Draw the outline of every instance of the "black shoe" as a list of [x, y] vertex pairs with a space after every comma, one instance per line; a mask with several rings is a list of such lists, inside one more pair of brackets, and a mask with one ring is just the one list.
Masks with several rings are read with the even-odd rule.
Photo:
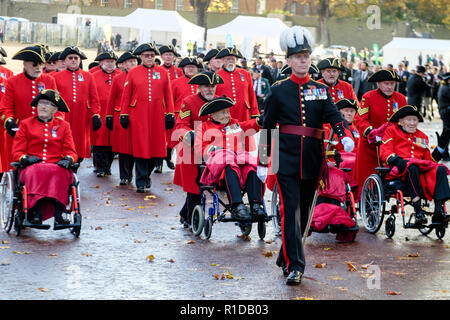
[[120, 185], [127, 185], [129, 183], [128, 179], [121, 179], [120, 181]]
[[97, 175], [97, 177], [105, 177], [106, 173], [105, 175], [105, 172], [98, 172]]
[[175, 168], [175, 166], [174, 164], [171, 160], [167, 160], [166, 158], [166, 163], [169, 169], [174, 170]]
[[107, 169], [105, 173], [105, 175], [110, 176], [112, 175], [111, 170], [109, 169]]
[[163, 168], [162, 164], [157, 166], [156, 167], [154, 171], [156, 173], [161, 174], [162, 172], [162, 166]]
[[231, 216], [233, 219], [245, 221], [248, 220], [252, 219], [251, 218], [245, 205], [241, 203], [242, 204], [239, 204], [231, 210]]
[[146, 192], [145, 189], [146, 188], [140, 187], [137, 188], [137, 193], [145, 193]]
[[289, 272], [288, 271], [287, 266], [282, 266], [281, 269], [282, 267], [283, 275], [284, 277], [288, 277], [289, 276]]
[[295, 271], [290, 272], [288, 276], [287, 275], [286, 284], [289, 285], [298, 285], [300, 284], [302, 280], [303, 274], [299, 271], [293, 270]]
[[256, 218], [266, 218], [267, 216], [261, 204], [259, 203], [253, 203], [251, 207], [252, 216]]
[[152, 181], [149, 177], [149, 180], [145, 187], [149, 189], [150, 187], [151, 189]]
[[416, 224], [426, 224], [427, 222], [427, 220], [422, 210], [417, 210], [419, 211], [415, 212], [415, 220]]
[[55, 215], [54, 220], [55, 218], [55, 224], [63, 225], [70, 224], [70, 221], [67, 219], [62, 218], [62, 216], [58, 215], [59, 216]]

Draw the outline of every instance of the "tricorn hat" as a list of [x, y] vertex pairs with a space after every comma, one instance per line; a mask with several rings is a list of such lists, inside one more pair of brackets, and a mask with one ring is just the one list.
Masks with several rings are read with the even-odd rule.
[[4, 57], [7, 57], [7, 53], [4, 48], [0, 47], [0, 55]]
[[412, 115], [417, 116], [419, 120], [419, 122], [424, 122], [424, 120], [421, 114], [416, 106], [410, 105], [406, 105], [397, 110], [394, 114], [390, 117], [389, 122], [399, 122], [400, 119], [407, 116]]
[[317, 68], [320, 70], [322, 70], [328, 68], [334, 68], [340, 70], [344, 69], [339, 59], [337, 58], [327, 58], [322, 60], [317, 64]]
[[46, 62], [44, 54], [46, 54], [45, 53], [44, 49], [40, 46], [35, 45], [37, 46], [32, 46], [26, 47], [15, 54], [11, 59], [18, 60], [37, 62], [44, 63]]
[[216, 57], [219, 52], [219, 50], [214, 48], [210, 50], [209, 50], [205, 56], [204, 55], [203, 61], [206, 62], [207, 62]]
[[56, 62], [57, 60], [61, 60], [60, 57], [61, 52], [53, 52], [47, 61], [48, 62]]
[[159, 48], [160, 55], [161, 54], [162, 56], [162, 54], [167, 52], [171, 52], [176, 56], [177, 56], [177, 52], [175, 47], [171, 45], [164, 45]]
[[133, 55], [139, 55], [146, 51], [151, 51], [155, 52], [156, 55], [160, 55], [160, 53], [158, 49], [155, 45], [154, 43], [144, 43], [140, 45], [133, 51]]
[[107, 51], [102, 53], [95, 58], [95, 61], [100, 61], [104, 60], [109, 59], [117, 60], [118, 58], [116, 54], [112, 51]]
[[223, 84], [224, 82], [223, 78], [215, 72], [208, 71], [204, 71], [195, 75], [189, 80], [188, 84], [205, 85], [212, 85]]
[[204, 104], [201, 108], [199, 112], [199, 117], [206, 115], [211, 114], [220, 110], [232, 107], [235, 103], [231, 98], [224, 96], [219, 96], [221, 97], [217, 97], [210, 101]]
[[228, 56], [234, 56], [242, 60], [243, 56], [239, 50], [234, 47], [229, 47], [221, 50], [220, 51], [215, 57], [216, 58], [222, 58]]
[[356, 100], [350, 99], [342, 99], [338, 101], [337, 100], [336, 105], [338, 110], [345, 108], [352, 108], [358, 111], [358, 104]]
[[370, 82], [392, 81], [396, 81], [399, 82], [401, 81], [399, 76], [398, 75], [395, 71], [385, 70], [387, 69], [384, 69], [380, 70], [370, 76], [367, 81]]
[[137, 59], [139, 65], [141, 62], [141, 61], [140, 57], [133, 55], [132, 52], [128, 52], [130, 51], [124, 53], [118, 58], [117, 63], [121, 63], [127, 61], [125, 60], [133, 59]]
[[88, 70], [90, 70], [95, 67], [98, 66], [99, 66], [99, 62], [95, 61], [93, 62], [91, 62], [88, 66]]
[[417, 73], [424, 73], [426, 72], [426, 68], [423, 66], [418, 66], [416, 70]]
[[312, 53], [312, 46], [314, 41], [312, 35], [309, 30], [301, 26], [294, 26], [283, 31], [280, 36], [280, 46], [282, 50], [286, 52], [286, 58], [294, 54], [302, 52], [307, 52]]
[[311, 64], [308, 72], [310, 74], [319, 74], [320, 72], [319, 68], [314, 64]]
[[6, 63], [5, 59], [1, 56], [0, 57], [0, 65], [5, 65]]
[[43, 99], [52, 102], [58, 109], [58, 111], [65, 112], [69, 112], [69, 109], [66, 103], [60, 95], [58, 91], [50, 89], [45, 89], [40, 92], [31, 102], [31, 106], [37, 106], [39, 100]]
[[178, 66], [180, 68], [182, 68], [188, 65], [193, 65], [198, 67], [199, 68], [203, 69], [203, 65], [202, 64], [197, 58], [193, 57], [184, 57], [180, 62]]
[[280, 70], [280, 74], [287, 75], [288, 75], [292, 74], [292, 70], [290, 66], [287, 64], [285, 64], [285, 66], [284, 64]]
[[79, 56], [81, 60], [86, 60], [87, 58], [87, 56], [76, 46], [69, 46], [71, 47], [67, 47], [60, 53], [59, 58], [59, 60], [65, 60], [67, 56], [71, 54], [75, 54]]

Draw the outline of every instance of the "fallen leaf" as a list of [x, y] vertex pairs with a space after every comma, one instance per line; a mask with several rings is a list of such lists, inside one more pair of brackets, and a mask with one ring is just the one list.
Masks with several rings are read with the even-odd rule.
[[129, 210], [132, 211], [130, 210], [134, 210], [136, 209], [130, 207], [126, 209]]
[[169, 203], [170, 208], [171, 207], [174, 207], [176, 205], [172, 203]]
[[57, 257], [57, 254], [55, 253], [51, 253], [53, 254], [50, 254], [47, 256], [52, 257]]
[[315, 266], [315, 268], [324, 268], [326, 265], [326, 263], [317, 263]]
[[371, 262], [368, 264], [361, 265], [361, 269], [365, 269], [365, 270], [369, 268], [373, 262]]
[[148, 257], [147, 255], [147, 259], [149, 262], [153, 262], [154, 260], [154, 256], [153, 255], [149, 255]]
[[339, 276], [329, 276], [328, 278], [332, 280], [345, 280], [345, 279]]
[[325, 248], [322, 250], [326, 251], [330, 251], [332, 249], [330, 248]]
[[419, 253], [414, 253], [416, 254], [408, 254], [407, 257], [413, 257], [411, 258], [418, 257], [419, 257]]
[[88, 257], [93, 255], [89, 253], [88, 253], [84, 252], [86, 253], [81, 253], [81, 255]]
[[347, 262], [348, 269], [350, 272], [354, 272], [358, 270], [356, 268], [351, 262]]
[[176, 261], [172, 259], [171, 259], [169, 260], [168, 261], [168, 262], [173, 263]]
[[389, 295], [401, 295], [401, 292], [391, 291], [387, 291], [386, 294]]
[[158, 214], [154, 214], [155, 218], [156, 217], [160, 216]]
[[342, 291], [348, 291], [348, 288], [346, 287], [336, 287], [336, 289], [338, 289]]
[[272, 257], [273, 255], [274, 254], [270, 251], [266, 251], [268, 252], [264, 252], [263, 255], [266, 257]]
[[52, 290], [45, 288], [42, 287], [37, 289], [40, 290], [42, 292], [49, 292]]
[[138, 206], [138, 210], [139, 209], [145, 208], [142, 206]]
[[152, 199], [156, 199], [158, 198], [154, 195], [148, 195], [143, 198], [145, 199], [143, 200], [148, 201]]
[[226, 277], [229, 279], [234, 279], [234, 277], [230, 271], [228, 270], [226, 270]]
[[94, 229], [96, 230], [102, 230], [104, 229], [100, 226], [99, 226]]
[[31, 254], [31, 252], [23, 251], [24, 252], [18, 251], [13, 251], [14, 254], [22, 254], [26, 255], [27, 254]]
[[188, 244], [195, 244], [195, 241], [193, 240], [191, 240], [186, 243]]
[[135, 243], [142, 243], [142, 241], [140, 240], [135, 239], [134, 242]]
[[97, 186], [94, 186], [94, 188], [98, 188], [97, 189], [101, 187], [99, 185], [95, 185]]
[[172, 191], [175, 189], [168, 187], [163, 190], [165, 191]]
[[217, 274], [213, 274], [213, 277], [217, 280], [221, 279], [219, 278], [221, 277]]
[[10, 242], [6, 240], [2, 240], [1, 243], [4, 244], [9, 244]]
[[0, 249], [8, 249], [11, 247], [9, 246], [0, 246]]
[[242, 235], [237, 235], [238, 238], [240, 238], [245, 241], [251, 241], [251, 237], [250, 236], [246, 236], [241, 234]]
[[10, 264], [8, 261], [3, 261], [1, 262], [0, 263], [1, 266], [6, 266]]
[[297, 300], [316, 300], [315, 298], [309, 297], [295, 297], [292, 299]]

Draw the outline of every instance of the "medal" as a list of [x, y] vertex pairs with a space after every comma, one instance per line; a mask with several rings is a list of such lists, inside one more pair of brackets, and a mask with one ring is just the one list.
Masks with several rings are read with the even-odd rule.
[[78, 80], [79, 82], [83, 82], [84, 80], [83, 76], [80, 72], [78, 75]]
[[38, 83], [38, 91], [40, 92], [45, 89], [45, 85], [42, 83]]
[[158, 72], [153, 72], [152, 75], [152, 79], [160, 79], [160, 73]]

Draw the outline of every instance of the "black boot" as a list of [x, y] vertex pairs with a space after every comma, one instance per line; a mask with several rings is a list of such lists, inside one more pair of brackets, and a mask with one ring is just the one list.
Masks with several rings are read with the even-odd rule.
[[258, 218], [263, 218], [267, 217], [267, 216], [261, 203], [257, 202], [255, 202], [251, 204], [251, 212], [253, 217]]
[[171, 160], [172, 156], [172, 150], [171, 148], [167, 148], [167, 157], [165, 159], [167, 165], [169, 169], [173, 170], [175, 169], [175, 165], [174, 164]]
[[56, 201], [55, 202], [55, 212], [54, 216], [55, 224], [70, 224], [70, 222], [68, 219], [64, 219], [62, 216], [63, 213], [65, 208], [63, 207], [65, 206]]
[[433, 212], [432, 222], [435, 223], [442, 223], [450, 221], [450, 215], [446, 215], [444, 209], [444, 203], [443, 201], [435, 200], [434, 202], [435, 206], [434, 213]]
[[240, 203], [236, 205], [233, 205], [233, 207], [231, 211], [231, 217], [234, 219], [242, 221], [250, 220], [251, 218], [247, 210], [247, 207], [242, 203]]
[[422, 209], [421, 204], [421, 200], [416, 201], [418, 202], [413, 202], [412, 206], [413, 204], [415, 215], [415, 220], [416, 224], [426, 224], [427, 222], [427, 220]]

